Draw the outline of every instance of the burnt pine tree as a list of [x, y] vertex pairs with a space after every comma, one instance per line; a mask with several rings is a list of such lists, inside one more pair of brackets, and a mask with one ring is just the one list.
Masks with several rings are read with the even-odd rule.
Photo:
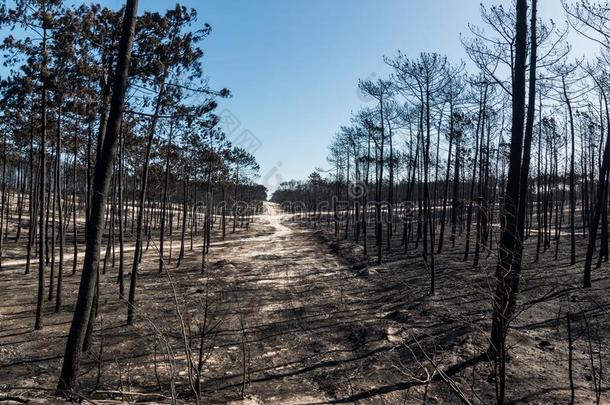
[[513, 262], [522, 242], [518, 238], [518, 217], [520, 182], [521, 174], [524, 131], [526, 90], [527, 34], [527, 0], [516, 0], [516, 21], [514, 53], [515, 57], [512, 78], [512, 123], [508, 174], [504, 202], [504, 226], [501, 232], [498, 254], [498, 261], [496, 269], [496, 287], [493, 303], [492, 327], [490, 340], [492, 352], [498, 360], [500, 380], [498, 398], [498, 403], [503, 403], [505, 395], [505, 368], [506, 364], [505, 339], [508, 329], [508, 303], [517, 292], [511, 288], [510, 279], [514, 270]]
[[518, 232], [518, 241], [517, 250], [514, 255], [510, 283], [510, 288], [511, 294], [508, 305], [508, 317], [513, 315], [516, 304], [516, 298], [521, 276], [523, 245], [525, 238], [526, 207], [528, 190], [528, 184], [531, 156], [531, 147], [533, 136], [533, 132], [536, 104], [537, 47], [537, 0], [531, 0], [530, 47], [531, 48], [530, 55], [528, 93], [526, 120], [523, 145], [523, 155], [520, 173], [519, 188], [519, 200], [517, 224]]
[[57, 387], [57, 394], [66, 396], [73, 389], [78, 371], [86, 332], [89, 322], [98, 274], [97, 269], [99, 258], [106, 206], [106, 200], [118, 143], [121, 117], [128, 78], [137, 11], [137, 0], [127, 0], [126, 3], [112, 91], [109, 114], [100, 159], [96, 162], [92, 191], [91, 212], [87, 222], [86, 238], [87, 242], [80, 286], [75, 310], [68, 337], [61, 374]]

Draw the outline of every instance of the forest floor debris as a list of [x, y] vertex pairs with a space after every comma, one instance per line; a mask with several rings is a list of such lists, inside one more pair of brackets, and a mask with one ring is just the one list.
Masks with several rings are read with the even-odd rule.
[[[191, 331], [190, 344], [195, 347], [203, 297], [208, 295], [209, 333], [204, 342], [205, 362], [202, 379], [202, 397], [209, 403], [261, 404], [350, 403], [417, 403], [425, 394], [429, 403], [455, 403], [459, 399], [434, 368], [442, 370], [474, 403], [494, 402], [493, 363], [485, 356], [490, 310], [489, 296], [494, 258], [491, 254], [478, 269], [460, 259], [460, 246], [448, 247], [439, 258], [437, 295], [427, 296], [428, 275], [418, 255], [405, 255], [398, 248], [388, 253], [381, 267], [363, 261], [361, 248], [346, 240], [334, 241], [331, 228], [314, 229], [298, 224], [272, 204], [266, 204], [267, 213], [258, 217], [249, 230], [239, 229], [224, 241], [213, 242], [205, 275], [200, 274], [198, 247], [188, 253], [181, 267], [168, 266]], [[574, 315], [576, 397], [579, 403], [590, 403], [595, 399], [584, 322], [602, 338], [601, 347], [608, 347], [610, 273], [605, 266], [595, 271], [594, 288], [586, 292], [577, 288], [581, 278], [581, 266], [570, 267], [566, 256], [556, 262], [547, 257], [525, 271], [520, 314], [510, 334], [509, 398], [519, 403], [563, 403], [569, 396], [565, 316], [568, 306]], [[176, 388], [180, 402], [190, 402], [183, 344], [171, 290], [166, 278], [158, 276], [156, 255], [149, 249], [143, 260], [136, 327], [125, 326], [126, 305], [118, 297], [115, 268], [102, 277], [100, 311], [91, 348], [84, 360], [78, 393], [84, 397], [107, 401], [136, 400], [125, 392], [141, 393], [141, 399], [169, 402], [171, 375], [163, 345], [167, 341], [174, 353]], [[47, 309], [45, 330], [33, 332], [36, 274], [23, 275], [23, 265], [4, 268], [0, 289], [0, 391], [1, 395], [38, 399], [48, 398], [56, 384], [79, 277], [65, 277], [65, 305], [58, 315]], [[399, 234], [393, 242], [399, 247]]]

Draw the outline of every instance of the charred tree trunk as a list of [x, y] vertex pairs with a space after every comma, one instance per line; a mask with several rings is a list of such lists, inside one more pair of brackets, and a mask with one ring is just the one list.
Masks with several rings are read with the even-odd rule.
[[[584, 270], [583, 281], [583, 288], [591, 288], [591, 270], [594, 250], [596, 245], [597, 233], [601, 216], [605, 210], [607, 190], [605, 188], [608, 182], [608, 172], [610, 169], [610, 122], [608, 122], [608, 130], [609, 132], [606, 139], [602, 162], [600, 169], [597, 194], [594, 212], [590, 224]], [[606, 103], [606, 109], [608, 109], [607, 101]]]
[[163, 273], [164, 249], [165, 225], [166, 221], [167, 197], [168, 182], [169, 176], [170, 156], [170, 152], [172, 147], [173, 127], [174, 124], [173, 119], [170, 125], [170, 129], [168, 142], [166, 146], [167, 147], [164, 176], [163, 193], [161, 211], [160, 233], [159, 256], [159, 273]]
[[128, 304], [127, 324], [132, 326], [135, 301], [137, 277], [139, 262], [141, 258], [142, 248], [143, 217], [145, 208], [146, 192], [152, 143], [156, 129], [158, 118], [160, 114], [164, 89], [164, 79], [159, 90], [154, 113], [149, 130], [144, 164], [141, 182], [141, 187], [139, 197], [138, 211], [136, 229], [135, 250], [130, 281]]
[[39, 272], [38, 277], [38, 290], [36, 314], [35, 326], [35, 330], [40, 330], [43, 326], [44, 296], [44, 280], [46, 236], [45, 221], [45, 200], [46, 178], [46, 142], [47, 120], [47, 81], [45, 72], [47, 60], [47, 27], [45, 26], [43, 30], [42, 52], [43, 58], [41, 75], [42, 77], [42, 89], [41, 112], [42, 121], [41, 125], [40, 156], [39, 200], [38, 206], [39, 216], [38, 261], [38, 268]]
[[57, 127], [56, 150], [56, 171], [55, 175], [56, 191], [56, 205], [58, 212], [58, 225], [59, 251], [58, 274], [55, 309], [55, 314], [60, 311], [62, 303], [62, 288], [64, 259], [64, 230], [63, 217], [62, 192], [61, 169], [61, 126], [62, 122], [61, 105], [62, 101], [60, 96], [60, 102]]
[[573, 111], [571, 103], [567, 91], [565, 77], [562, 77], [563, 92], [568, 111], [569, 123], [570, 127], [571, 145], [569, 190], [570, 206], [570, 240], [571, 244], [570, 259], [570, 264], [573, 265], [576, 263], [576, 253], [575, 230], [575, 218], [576, 200], [575, 177], [575, 135]]
[[512, 84], [512, 127], [508, 176], [507, 180], [503, 214], [504, 218], [499, 247], [499, 257], [496, 269], [496, 288], [493, 304], [492, 328], [490, 337], [491, 351], [499, 361], [501, 367], [499, 389], [497, 400], [499, 404], [504, 403], [505, 393], [505, 374], [502, 370], [506, 359], [504, 344], [509, 322], [508, 303], [512, 295], [517, 293], [509, 288], [513, 261], [520, 242], [518, 238], [518, 221], [520, 182], [522, 162], [526, 90], [527, 36], [527, 0], [516, 0], [516, 21], [515, 60]]
[[92, 197], [91, 213], [87, 228], [87, 243], [80, 286], [75, 311], [67, 341], [61, 375], [57, 387], [57, 394], [65, 396], [71, 391], [74, 386], [79, 367], [85, 335], [89, 322], [98, 274], [98, 266], [103, 227], [106, 199], [118, 142], [119, 124], [123, 107], [125, 91], [127, 86], [129, 66], [137, 12], [137, 0], [127, 0], [125, 9], [112, 95], [109, 118], [100, 160], [96, 163]]

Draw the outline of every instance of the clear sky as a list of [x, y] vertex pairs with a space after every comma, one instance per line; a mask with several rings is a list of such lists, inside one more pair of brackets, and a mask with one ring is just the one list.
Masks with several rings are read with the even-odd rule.
[[349, 123], [350, 112], [357, 111], [364, 101], [357, 91], [357, 79], [381, 77], [389, 73], [381, 57], [395, 54], [398, 49], [414, 55], [421, 51], [440, 51], [456, 61], [464, 58], [459, 35], [466, 30], [466, 21], [476, 21], [479, 13], [479, 0], [316, 0], [287, 1], [282, 0], [206, 0], [197, 2], [202, 18], [212, 24], [213, 32], [205, 48], [208, 54], [208, 71], [213, 85], [228, 86], [233, 92], [234, 98], [223, 104], [263, 143], [256, 154], [261, 166], [262, 181], [272, 190], [281, 179], [304, 178], [317, 167], [326, 168], [327, 146], [340, 125]]
[[[203, 45], [206, 56], [204, 66], [213, 88], [228, 87], [232, 92], [233, 98], [221, 101], [219, 112], [229, 112], [239, 123], [239, 127], [231, 130], [231, 137], [239, 136], [245, 131], [261, 143], [254, 153], [261, 166], [261, 182], [273, 191], [282, 180], [304, 178], [316, 168], [327, 168], [326, 157], [330, 139], [340, 125], [349, 123], [350, 114], [366, 102], [357, 91], [357, 79], [384, 77], [389, 72], [381, 57], [395, 55], [398, 49], [412, 57], [423, 51], [444, 53], [454, 62], [467, 59], [460, 41], [460, 34], [468, 34], [467, 23], [480, 24], [480, 0], [181, 0], [182, 5], [198, 9], [200, 24], [209, 23], [214, 29]], [[541, 17], [554, 19], [562, 25], [564, 18], [560, 0], [539, 0]], [[146, 9], [160, 11], [175, 6], [176, 0], [140, 0], [140, 12]], [[579, 55], [593, 51], [598, 47], [580, 40], [576, 48]], [[118, 9], [125, 2], [121, 0], [101, 0], [102, 4]], [[510, 8], [512, 0], [481, 0], [486, 4], [503, 4]]]
[[[342, 124], [349, 124], [350, 112], [355, 111], [365, 102], [357, 91], [357, 79], [381, 77], [389, 73], [381, 57], [394, 55], [398, 49], [413, 57], [422, 51], [441, 52], [456, 62], [467, 58], [460, 41], [460, 33], [468, 34], [468, 22], [480, 24], [480, 0], [199, 0], [185, 2], [199, 10], [201, 20], [212, 24], [213, 31], [205, 46], [207, 54], [207, 69], [212, 85], [231, 89], [234, 98], [222, 102], [221, 110], [226, 107], [242, 123], [235, 135], [242, 129], [248, 129], [262, 144], [255, 154], [261, 165], [261, 179], [272, 191], [280, 181], [295, 178], [304, 178], [317, 167], [326, 168], [327, 148], [331, 137]], [[539, 0], [540, 16], [564, 23], [560, 0]], [[504, 4], [510, 8], [511, 0], [485, 1], [485, 4]]]

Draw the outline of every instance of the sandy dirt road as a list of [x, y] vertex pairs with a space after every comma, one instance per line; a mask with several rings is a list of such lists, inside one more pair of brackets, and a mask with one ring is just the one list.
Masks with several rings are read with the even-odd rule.
[[[261, 402], [290, 404], [313, 403], [327, 403], [351, 397], [366, 379], [365, 385], [370, 385], [376, 371], [372, 358], [392, 349], [386, 337], [380, 309], [365, 297], [371, 293], [366, 283], [326, 246], [316, 241], [312, 231], [297, 227], [275, 204], [265, 204], [266, 213], [259, 218], [259, 226], [272, 229], [270, 234], [246, 239], [225, 248], [224, 257], [230, 258], [230, 266], [240, 270], [236, 274], [228, 276], [218, 275], [231, 285], [224, 294], [230, 294], [231, 312], [245, 324], [249, 361], [247, 392]], [[237, 376], [216, 387], [221, 390], [240, 389], [241, 376]], [[230, 328], [225, 331], [231, 352], [238, 351], [238, 343]]]

